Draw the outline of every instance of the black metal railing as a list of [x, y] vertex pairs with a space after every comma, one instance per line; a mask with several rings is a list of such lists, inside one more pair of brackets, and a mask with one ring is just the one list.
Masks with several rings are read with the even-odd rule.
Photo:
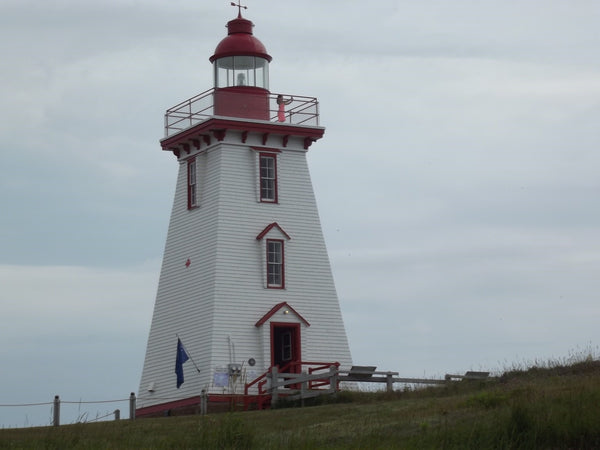
[[[311, 126], [319, 126], [319, 107], [317, 98], [284, 94], [274, 94], [269, 93], [268, 97], [269, 111], [268, 109], [269, 122]], [[214, 111], [214, 98], [215, 88], [203, 92], [168, 109], [165, 115], [165, 138], [170, 136], [215, 116]], [[286, 101], [282, 111], [277, 101], [279, 95], [283, 96]]]

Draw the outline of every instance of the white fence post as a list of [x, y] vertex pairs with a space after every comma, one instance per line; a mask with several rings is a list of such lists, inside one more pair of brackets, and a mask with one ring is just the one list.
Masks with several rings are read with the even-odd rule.
[[277, 366], [273, 366], [271, 372], [271, 406], [275, 406], [277, 404], [278, 400], [278, 368]]
[[[305, 407], [305, 398], [307, 391], [308, 393], [309, 382], [305, 379], [302, 380], [301, 387], [300, 395], [301, 401], [301, 407]], [[308, 372], [304, 371], [303, 370], [302, 375], [306, 376]]]
[[386, 382], [387, 392], [393, 392], [393, 373], [389, 372], [386, 375]]
[[136, 406], [136, 398], [135, 393], [132, 392], [130, 395], [129, 402], [129, 407], [130, 411], [129, 412], [129, 416], [130, 420], [135, 420]]
[[53, 426], [59, 426], [60, 424], [60, 400], [59, 395], [55, 395], [54, 399], [53, 410]]
[[338, 367], [334, 366], [330, 366], [330, 391], [335, 394], [338, 390], [338, 386], [339, 376]]

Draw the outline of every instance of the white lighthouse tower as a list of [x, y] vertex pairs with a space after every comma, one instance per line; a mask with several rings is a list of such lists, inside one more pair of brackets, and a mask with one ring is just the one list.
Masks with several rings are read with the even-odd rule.
[[351, 366], [351, 356], [329, 262], [305, 155], [312, 144], [323, 136], [324, 128], [319, 125], [318, 104], [316, 98], [271, 93], [269, 89], [269, 64], [272, 59], [261, 42], [253, 35], [253, 23], [240, 15], [227, 24], [228, 34], [217, 46], [213, 57], [214, 87], [168, 110], [165, 117], [166, 136], [161, 141], [162, 150], [174, 153], [180, 166], [156, 299], [138, 395], [138, 416], [155, 415], [178, 411], [197, 403], [201, 391], [207, 392], [212, 400], [243, 392], [244, 384], [266, 372], [273, 365], [299, 372], [304, 362], [339, 362], [342, 368]]

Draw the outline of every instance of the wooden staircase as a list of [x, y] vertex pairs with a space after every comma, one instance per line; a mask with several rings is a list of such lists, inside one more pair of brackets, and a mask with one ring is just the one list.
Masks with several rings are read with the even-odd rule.
[[[244, 393], [244, 409], [248, 409], [254, 407], [260, 410], [276, 405], [279, 400], [283, 398], [290, 400], [304, 400], [326, 394], [332, 394], [339, 391], [339, 362], [302, 362], [298, 361], [290, 363], [282, 367], [272, 366], [264, 373], [252, 381], [245, 384]], [[250, 392], [256, 390], [255, 394]]]

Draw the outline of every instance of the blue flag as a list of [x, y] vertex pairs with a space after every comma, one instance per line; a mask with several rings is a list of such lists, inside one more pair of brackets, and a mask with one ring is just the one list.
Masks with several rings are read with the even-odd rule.
[[180, 339], [178, 337], [177, 350], [175, 372], [177, 376], [177, 388], [179, 388], [184, 382], [183, 365], [189, 358], [186, 352]]

